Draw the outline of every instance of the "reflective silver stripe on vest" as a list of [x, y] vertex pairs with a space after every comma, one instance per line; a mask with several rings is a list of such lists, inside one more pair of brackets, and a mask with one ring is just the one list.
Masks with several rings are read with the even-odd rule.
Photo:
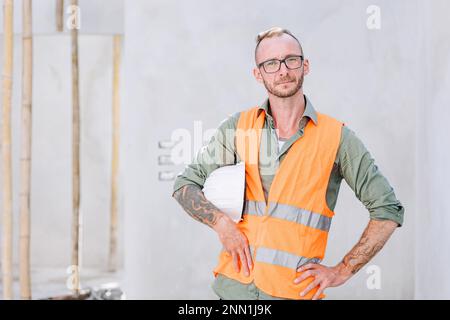
[[269, 209], [270, 214], [272, 217], [294, 222], [313, 228], [321, 230], [328, 232], [330, 228], [332, 218], [328, 217], [324, 215], [307, 210], [284, 204], [276, 203], [271, 201]]
[[[304, 225], [313, 228], [328, 232], [330, 228], [332, 219], [324, 215], [289, 205], [272, 202], [269, 205], [269, 213], [272, 217], [289, 221]], [[244, 213], [252, 215], [264, 216], [265, 212], [265, 202], [247, 200], [245, 203]]]
[[265, 212], [266, 203], [261, 201], [254, 201], [246, 200], [245, 203], [244, 211], [242, 211], [246, 214], [260, 216], [264, 216]]
[[317, 258], [308, 258], [300, 256], [283, 251], [261, 247], [257, 249], [256, 256], [255, 260], [258, 262], [262, 262], [271, 264], [278, 265], [292, 269], [296, 269], [301, 266], [307, 263], [320, 263], [321, 259]]

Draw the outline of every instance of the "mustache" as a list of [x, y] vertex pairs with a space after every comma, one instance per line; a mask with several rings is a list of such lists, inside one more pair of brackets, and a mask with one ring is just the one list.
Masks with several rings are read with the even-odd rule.
[[292, 78], [282, 78], [284, 79], [280, 79], [280, 80], [275, 82], [275, 85], [281, 84], [287, 82], [292, 82], [296, 79]]

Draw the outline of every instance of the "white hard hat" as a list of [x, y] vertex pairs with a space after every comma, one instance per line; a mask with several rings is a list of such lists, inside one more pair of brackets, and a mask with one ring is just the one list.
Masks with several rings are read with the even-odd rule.
[[245, 185], [245, 162], [241, 162], [235, 165], [229, 165], [221, 167], [211, 172], [204, 184], [203, 191], [205, 197], [219, 209], [230, 217], [236, 223], [241, 221], [244, 203]]

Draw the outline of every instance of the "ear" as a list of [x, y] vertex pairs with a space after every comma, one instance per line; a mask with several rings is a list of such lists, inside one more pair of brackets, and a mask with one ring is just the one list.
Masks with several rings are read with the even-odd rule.
[[305, 75], [309, 74], [310, 70], [310, 63], [308, 59], [305, 59], [303, 63], [304, 72], [304, 76]]
[[263, 83], [263, 80], [262, 75], [259, 68], [255, 67], [253, 70], [253, 74], [255, 78], [258, 82]]

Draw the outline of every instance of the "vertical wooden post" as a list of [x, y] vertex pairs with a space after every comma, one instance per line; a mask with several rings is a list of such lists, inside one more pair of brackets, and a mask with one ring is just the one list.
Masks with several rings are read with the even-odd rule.
[[113, 81], [112, 104], [112, 161], [111, 184], [111, 206], [110, 229], [110, 237], [109, 260], [108, 267], [109, 271], [116, 271], [117, 267], [117, 241], [118, 219], [118, 173], [119, 163], [120, 123], [120, 90], [119, 88], [121, 56], [121, 36], [116, 34], [113, 38]]
[[62, 24], [64, 23], [63, 19], [64, 15], [64, 0], [56, 0], [56, 28], [58, 32], [62, 32], [63, 30], [64, 25]]
[[13, 299], [13, 285], [12, 262], [12, 236], [13, 228], [12, 205], [12, 170], [11, 147], [11, 108], [12, 86], [13, 56], [13, 0], [4, 0], [3, 6], [4, 32], [4, 39], [3, 76], [2, 74], [3, 90], [2, 149], [3, 161], [2, 160], [3, 190], [3, 223], [2, 272], [3, 292], [5, 300]]
[[[73, 204], [72, 223], [72, 259], [71, 257], [72, 268], [75, 273], [73, 277], [74, 281], [73, 285], [74, 295], [79, 296], [79, 274], [80, 270], [79, 259], [79, 239], [80, 217], [79, 211], [80, 207], [80, 112], [79, 89], [79, 74], [78, 51], [78, 31], [77, 27], [73, 27], [71, 31], [71, 45], [72, 67], [72, 200]], [[78, 6], [78, 0], [71, 0], [71, 4], [74, 6]]]
[[32, 109], [32, 13], [32, 0], [23, 0], [23, 58], [22, 81], [22, 139], [21, 162], [20, 208], [20, 291], [22, 299], [31, 299], [30, 262], [30, 192], [31, 170]]

